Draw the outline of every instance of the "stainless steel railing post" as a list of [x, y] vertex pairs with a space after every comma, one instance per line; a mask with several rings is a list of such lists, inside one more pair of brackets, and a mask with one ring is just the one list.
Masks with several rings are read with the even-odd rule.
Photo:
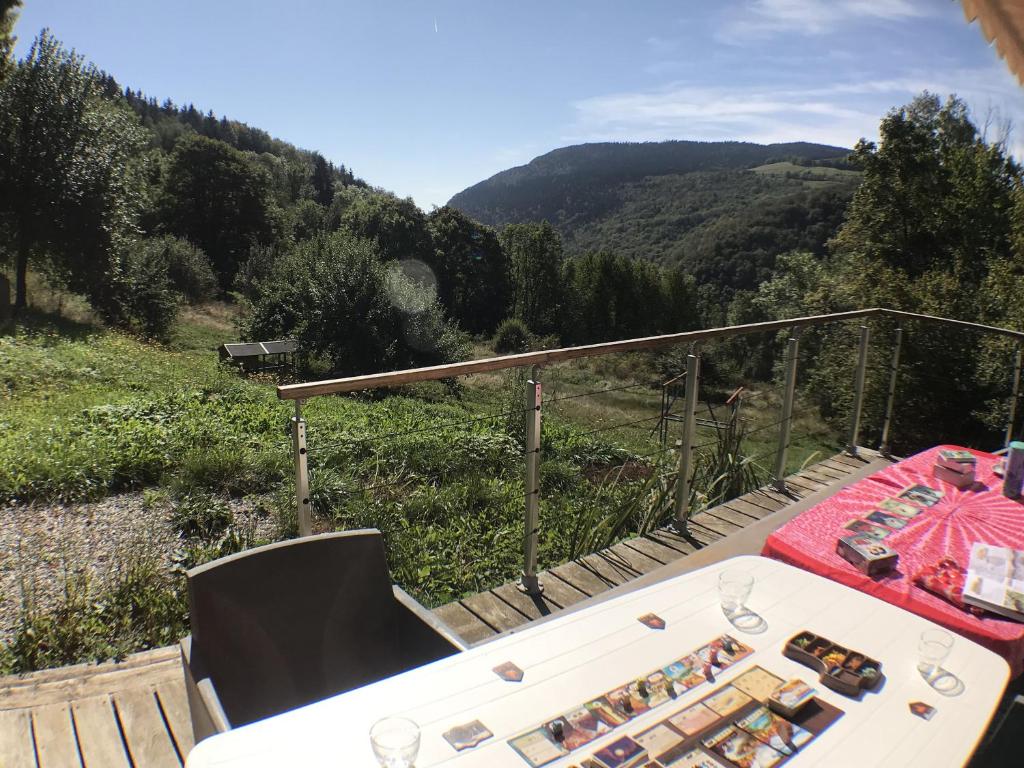
[[860, 327], [860, 340], [859, 353], [854, 384], [855, 388], [851, 422], [850, 438], [847, 451], [852, 456], [857, 456], [861, 418], [864, 396], [868, 348], [870, 336], [870, 328], [865, 324]]
[[674, 504], [674, 512], [676, 523], [684, 532], [687, 528], [691, 485], [693, 440], [696, 426], [695, 419], [699, 386], [699, 373], [700, 365], [699, 350], [695, 347], [687, 358], [685, 386], [683, 427], [678, 464]]
[[531, 595], [536, 595], [542, 592], [537, 573], [539, 518], [540, 476], [539, 478], [542, 405], [542, 386], [539, 380], [539, 367], [534, 367], [531, 378], [526, 384], [526, 406], [527, 428], [525, 445], [524, 522], [524, 542], [523, 546], [524, 564], [519, 587], [523, 591]]
[[903, 331], [901, 326], [895, 329], [892, 358], [890, 366], [890, 375], [885, 414], [879, 448], [879, 452], [887, 458], [891, 456], [889, 437], [894, 410], [895, 397], [896, 393]]
[[308, 536], [312, 534], [312, 526], [307, 457], [306, 434], [306, 422], [302, 416], [302, 399], [295, 399], [295, 414], [291, 419], [293, 458], [295, 473], [296, 504], [297, 522], [299, 536]]
[[789, 443], [791, 435], [793, 407], [794, 405], [799, 347], [799, 329], [793, 328], [787, 344], [787, 358], [784, 395], [778, 446], [776, 454], [774, 485], [778, 491], [786, 492], [785, 473]]

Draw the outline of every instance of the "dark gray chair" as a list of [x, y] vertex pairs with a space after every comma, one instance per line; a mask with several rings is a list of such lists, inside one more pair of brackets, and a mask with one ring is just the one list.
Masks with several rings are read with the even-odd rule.
[[359, 687], [453, 654], [467, 648], [457, 634], [390, 581], [381, 534], [371, 529], [306, 537], [260, 547], [197, 567], [187, 573], [192, 634], [180, 643], [195, 742], [212, 735]]

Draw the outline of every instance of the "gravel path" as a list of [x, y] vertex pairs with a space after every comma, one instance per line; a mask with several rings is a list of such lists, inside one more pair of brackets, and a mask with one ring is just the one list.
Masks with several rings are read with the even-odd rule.
[[[18, 619], [23, 599], [27, 597], [38, 610], [45, 611], [60, 601], [70, 574], [85, 576], [91, 590], [100, 591], [127, 553], [149, 550], [170, 568], [180, 540], [168, 521], [171, 504], [164, 500], [146, 504], [142, 493], [130, 493], [111, 497], [98, 502], [73, 505], [16, 505], [0, 508], [0, 641], [9, 639]], [[252, 525], [260, 539], [271, 539], [273, 526], [267, 515], [254, 512], [244, 500], [234, 500], [229, 502], [237, 522]]]

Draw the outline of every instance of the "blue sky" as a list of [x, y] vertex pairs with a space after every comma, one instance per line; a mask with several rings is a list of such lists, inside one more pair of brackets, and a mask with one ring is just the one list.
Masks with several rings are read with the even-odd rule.
[[17, 29], [19, 57], [43, 26], [125, 85], [248, 123], [346, 165], [369, 182], [413, 198], [426, 210], [467, 186], [559, 146], [600, 140], [732, 139], [762, 142], [804, 140], [851, 146], [860, 136], [875, 138], [880, 116], [925, 89], [944, 95], [955, 92], [967, 100], [980, 123], [997, 111], [989, 132], [994, 136], [1006, 119], [1019, 126], [1010, 143], [1018, 157], [1024, 155], [1024, 93], [954, 0], [638, 0], [628, 3], [605, 0], [495, 2], [443, 0], [178, 0], [26, 0]]

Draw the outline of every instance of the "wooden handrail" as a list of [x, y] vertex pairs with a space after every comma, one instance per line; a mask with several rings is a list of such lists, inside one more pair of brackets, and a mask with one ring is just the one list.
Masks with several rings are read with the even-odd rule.
[[811, 326], [882, 315], [915, 319], [968, 328], [1024, 340], [1024, 333], [968, 322], [879, 308], [860, 310], [716, 328], [502, 356], [470, 361], [312, 382], [277, 386], [277, 396], [283, 400], [300, 400], [317, 396], [405, 385], [527, 366], [539, 366], [614, 353], [663, 348], [685, 343], [700, 342], [725, 336], [742, 335]]

